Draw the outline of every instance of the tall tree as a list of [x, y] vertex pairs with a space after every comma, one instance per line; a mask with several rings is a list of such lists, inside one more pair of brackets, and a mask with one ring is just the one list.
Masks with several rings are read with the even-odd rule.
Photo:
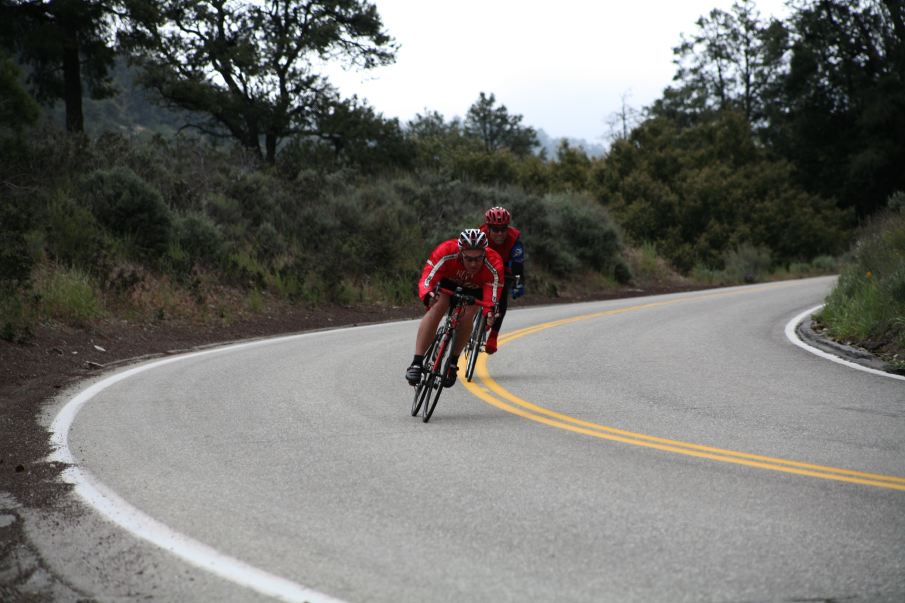
[[115, 92], [111, 85], [110, 74], [115, 58], [111, 20], [115, 0], [0, 0], [0, 41], [29, 67], [28, 82], [40, 102], [52, 102], [62, 99], [65, 105], [67, 130], [80, 133], [85, 129], [82, 105], [83, 88], [87, 87], [92, 98], [98, 99], [112, 96]]
[[679, 86], [669, 90], [659, 105], [661, 114], [672, 112], [699, 115], [707, 111], [731, 110], [740, 111], [751, 125], [763, 125], [779, 79], [784, 74], [788, 33], [780, 21], [766, 21], [760, 17], [753, 0], [739, 0], [733, 4], [730, 12], [715, 9], [697, 21], [697, 32], [691, 37], [683, 36], [681, 44], [674, 49], [677, 71], [674, 77]]
[[372, 171], [379, 167], [411, 165], [413, 152], [412, 145], [405, 138], [397, 118], [387, 119], [355, 95], [346, 101], [336, 97], [326, 99], [321, 110], [317, 110], [317, 138], [331, 146], [335, 160], [354, 165], [363, 170]]
[[517, 156], [524, 156], [530, 153], [539, 143], [536, 132], [533, 128], [520, 125], [524, 116], [510, 114], [505, 105], [496, 106], [496, 98], [492, 93], [488, 96], [481, 92], [478, 100], [469, 108], [464, 125], [466, 134], [479, 138], [484, 144], [486, 151], [495, 151], [506, 147]]
[[0, 50], [0, 127], [8, 128], [14, 131], [20, 131], [22, 126], [32, 124], [38, 119], [40, 109], [35, 101], [20, 84], [21, 73], [17, 66]]
[[448, 121], [438, 111], [427, 111], [423, 114], [416, 114], [415, 118], [406, 124], [405, 133], [407, 139], [411, 142], [415, 152], [415, 163], [421, 167], [434, 169], [441, 168], [448, 168], [454, 163], [457, 157], [474, 152], [481, 152], [484, 148], [482, 142], [475, 138], [465, 134], [464, 126], [460, 118], [455, 117]]
[[550, 163], [551, 183], [552, 189], [558, 191], [569, 191], [580, 192], [588, 189], [591, 161], [582, 147], [572, 147], [564, 138], [558, 146], [556, 161]]
[[692, 126], [685, 126], [663, 117], [651, 118], [632, 131], [628, 139], [615, 141], [603, 165], [593, 172], [595, 193], [619, 218], [624, 232], [637, 243], [650, 242], [681, 271], [687, 272], [697, 264], [722, 269], [727, 252], [746, 244], [770, 249], [775, 260], [785, 263], [811, 259], [817, 255], [838, 253], [844, 249], [844, 231], [848, 216], [831, 201], [805, 191], [794, 182], [792, 164], [776, 159], [755, 137], [743, 113], [722, 110]]
[[449, 122], [446, 121], [443, 115], [436, 111], [426, 111], [425, 114], [416, 114], [416, 117], [408, 122], [406, 130], [409, 136], [417, 140], [421, 140], [433, 138], [457, 138], [463, 136], [463, 128], [459, 118], [454, 118]]
[[800, 179], [808, 189], [836, 198], [842, 207], [854, 207], [862, 217], [882, 208], [891, 192], [905, 189], [905, 54], [905, 5], [899, 0], [798, 0], [792, 22], [794, 36], [790, 69], [784, 83], [783, 111], [777, 115], [772, 132], [773, 145], [797, 166]]
[[632, 95], [628, 92], [624, 92], [621, 98], [621, 106], [620, 110], [611, 113], [607, 119], [608, 132], [607, 136], [611, 142], [628, 139], [629, 134], [640, 122], [641, 113], [627, 103], [627, 98]]
[[317, 63], [332, 59], [342, 59], [350, 66], [368, 69], [394, 61], [395, 43], [385, 32], [375, 6], [363, 0], [278, 0], [234, 2], [226, 0], [135, 0], [129, 32], [121, 38], [144, 70], [143, 83], [157, 91], [165, 103], [208, 115], [209, 121], [192, 125], [211, 134], [225, 131], [246, 147], [273, 163], [280, 140], [295, 134], [318, 134], [316, 109], [336, 94], [326, 78], [316, 71]]

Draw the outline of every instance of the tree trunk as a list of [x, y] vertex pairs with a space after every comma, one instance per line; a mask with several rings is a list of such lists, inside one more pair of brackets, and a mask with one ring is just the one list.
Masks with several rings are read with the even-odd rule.
[[242, 113], [241, 125], [237, 123], [235, 133], [239, 133], [239, 138], [245, 148], [254, 152], [257, 158], [261, 159], [264, 156], [262, 152], [260, 138], [260, 123], [253, 109], [246, 108]]
[[272, 165], [275, 164], [275, 159], [277, 142], [277, 138], [276, 133], [272, 132], [268, 132], [265, 137], [266, 155], [266, 159], [267, 163]]
[[83, 115], [79, 47], [79, 39], [77, 30], [70, 26], [63, 29], [63, 55], [62, 59], [64, 86], [63, 92], [66, 114], [66, 125], [68, 132], [84, 132], [84, 120]]

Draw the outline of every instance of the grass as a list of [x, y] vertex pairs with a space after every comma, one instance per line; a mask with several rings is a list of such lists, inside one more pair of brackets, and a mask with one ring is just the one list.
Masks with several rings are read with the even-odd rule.
[[626, 247], [624, 255], [635, 281], [639, 283], [658, 283], [671, 282], [679, 278], [673, 269], [669, 266], [668, 262], [657, 253], [656, 246], [652, 243], [646, 242], [638, 247]]
[[817, 318], [829, 329], [830, 335], [837, 339], [850, 341], [870, 349], [875, 348], [896, 362], [905, 364], [905, 211], [894, 211], [872, 221], [864, 230], [855, 245], [850, 263], [843, 268], [837, 285], [827, 298], [825, 307]]
[[98, 286], [88, 274], [77, 269], [44, 265], [35, 276], [32, 292], [37, 315], [82, 328], [94, 320], [103, 317], [106, 313], [102, 294]]
[[[288, 304], [314, 308], [325, 304], [394, 306], [411, 302], [414, 298], [416, 273], [399, 270], [394, 273], [356, 278], [349, 276], [331, 282], [315, 269], [301, 273], [278, 270], [263, 263], [247, 249], [231, 253], [231, 278], [225, 282], [219, 269], [195, 265], [189, 274], [177, 279], [164, 268], [123, 260], [103, 270], [104, 277], [42, 258], [34, 267], [30, 287], [0, 299], [0, 337], [12, 341], [26, 340], [37, 324], [52, 321], [78, 327], [86, 327], [96, 320], [112, 318], [141, 322], [177, 321], [198, 324], [228, 324], [244, 316], [269, 313]], [[654, 244], [645, 244], [638, 247], [625, 247], [621, 260], [628, 266], [632, 276], [629, 286], [643, 289], [679, 286], [740, 284], [741, 269], [715, 270], [699, 267], [688, 277], [681, 276], [658, 254]], [[555, 276], [542, 266], [531, 263], [529, 267], [528, 293], [542, 297], [586, 297], [622, 288], [610, 273], [582, 270], [569, 279]], [[833, 258], [819, 258], [813, 262], [789, 267], [765, 278], [789, 278], [818, 274], [835, 265]]]
[[249, 310], [253, 313], [259, 313], [263, 312], [265, 308], [265, 304], [263, 296], [257, 289], [253, 289], [248, 293], [246, 302]]

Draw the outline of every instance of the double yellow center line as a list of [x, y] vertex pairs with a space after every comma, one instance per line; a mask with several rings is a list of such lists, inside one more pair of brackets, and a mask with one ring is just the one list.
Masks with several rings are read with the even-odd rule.
[[[499, 385], [490, 375], [487, 369], [487, 354], [481, 354], [476, 361], [475, 374], [480, 383], [463, 381], [467, 389], [474, 395], [491, 405], [505, 411], [539, 423], [593, 437], [656, 449], [662, 451], [774, 471], [891, 489], [905, 491], [905, 478], [881, 474], [850, 470], [724, 449], [669, 439], [628, 431], [583, 420], [536, 405], [513, 394]], [[525, 336], [537, 333], [544, 330], [577, 322], [651, 308], [738, 293], [738, 290], [722, 293], [674, 299], [631, 306], [572, 317], [540, 324], [514, 331], [500, 339], [501, 346]]]

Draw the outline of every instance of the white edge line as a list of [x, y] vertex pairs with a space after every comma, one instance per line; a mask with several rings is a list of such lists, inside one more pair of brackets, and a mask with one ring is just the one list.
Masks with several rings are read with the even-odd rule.
[[788, 322], [785, 328], [785, 335], [795, 345], [825, 359], [859, 370], [877, 375], [899, 380], [905, 380], [905, 376], [901, 376], [864, 366], [844, 359], [809, 345], [799, 338], [797, 332], [797, 325], [825, 305], [821, 304], [803, 312], [792, 319]]
[[[99, 513], [130, 533], [167, 551], [195, 566], [229, 581], [276, 599], [292, 602], [327, 603], [344, 603], [338, 599], [252, 566], [178, 532], [147, 515], [124, 500], [85, 470], [78, 467], [68, 444], [68, 433], [78, 413], [86, 403], [103, 390], [134, 375], [168, 364], [202, 356], [279, 343], [310, 336], [324, 331], [317, 331], [240, 343], [169, 357], [134, 367], [112, 375], [93, 384], [68, 401], [55, 417], [50, 428], [51, 444], [54, 449], [47, 461], [64, 463], [70, 466], [61, 473], [65, 481], [74, 485], [75, 492]], [[390, 322], [331, 330], [337, 332], [355, 328], [383, 327]]]

